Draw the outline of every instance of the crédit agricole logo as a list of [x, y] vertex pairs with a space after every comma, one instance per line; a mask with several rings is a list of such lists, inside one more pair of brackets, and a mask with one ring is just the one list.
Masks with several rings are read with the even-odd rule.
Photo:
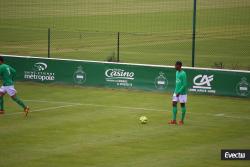
[[204, 75], [200, 74], [198, 75], [193, 78], [193, 84], [192, 88], [189, 89], [190, 92], [199, 92], [212, 93], [216, 93], [215, 89], [214, 91], [212, 87], [212, 83], [214, 80], [214, 75]]

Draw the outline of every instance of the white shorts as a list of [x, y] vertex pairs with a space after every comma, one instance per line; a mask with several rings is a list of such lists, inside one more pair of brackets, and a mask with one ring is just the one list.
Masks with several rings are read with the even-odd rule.
[[6, 93], [10, 96], [14, 96], [17, 92], [14, 87], [15, 86], [3, 86], [0, 88], [0, 92], [4, 94], [6, 94]]
[[174, 92], [173, 96], [172, 101], [183, 103], [186, 103], [187, 101], [187, 95], [179, 95], [178, 98]]

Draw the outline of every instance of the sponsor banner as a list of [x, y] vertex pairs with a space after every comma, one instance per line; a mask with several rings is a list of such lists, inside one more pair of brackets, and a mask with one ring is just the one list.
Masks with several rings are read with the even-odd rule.
[[206, 93], [215, 94], [216, 92], [216, 91], [213, 86], [214, 76], [214, 75], [199, 74], [194, 77], [192, 83], [192, 87], [188, 90], [191, 92], [197, 92]]
[[[174, 69], [169, 70], [158, 68], [153, 68], [149, 70], [148, 67], [143, 66], [139, 66], [122, 64], [116, 64], [104, 63], [104, 86], [109, 87], [113, 87], [129, 89], [140, 89], [145, 90], [166, 91], [172, 91], [171, 87], [168, 87], [168, 80], [170, 76], [170, 75], [167, 74]], [[174, 77], [175, 73], [172, 73], [172, 77]]]
[[105, 81], [111, 85], [115, 86], [128, 87], [133, 87], [133, 82], [135, 79], [135, 73], [132, 71], [126, 71], [126, 69], [112, 68], [110, 70], [110, 68], [105, 70]]
[[42, 62], [36, 62], [38, 63], [34, 63], [34, 64], [31, 68], [26, 71], [24, 71], [24, 79], [28, 80], [32, 80], [43, 81], [41, 82], [46, 81], [54, 81], [55, 79], [55, 73], [51, 71], [49, 71], [47, 70], [48, 66], [46, 63]]
[[[73, 60], [53, 59], [32, 57], [10, 56], [5, 56], [5, 62], [13, 67], [17, 70], [17, 75], [15, 79], [19, 81], [30, 81], [46, 83], [58, 83], [85, 86], [93, 86], [104, 87], [147, 90], [153, 91], [174, 92], [176, 71], [173, 67], [127, 64], [87, 61]], [[229, 71], [204, 69], [184, 68], [187, 74], [188, 84], [188, 92], [210, 95], [223, 95], [225, 96], [250, 97], [250, 72]]]
[[239, 150], [234, 149], [228, 150], [230, 149], [224, 149], [226, 150], [221, 150], [221, 160], [250, 160], [250, 150], [243, 149], [239, 149]]

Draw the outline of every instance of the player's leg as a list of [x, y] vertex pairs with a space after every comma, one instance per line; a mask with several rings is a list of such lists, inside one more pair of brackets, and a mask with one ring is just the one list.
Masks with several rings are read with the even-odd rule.
[[172, 120], [168, 123], [171, 124], [176, 124], [177, 111], [177, 107], [178, 97], [177, 98], [175, 94], [173, 95], [172, 104]]
[[18, 98], [16, 94], [12, 95], [14, 96], [11, 96], [12, 100], [14, 101], [20, 106], [24, 109], [26, 108], [26, 106], [22, 100]]
[[4, 114], [4, 97], [3, 99], [4, 93], [0, 92], [0, 114]]
[[187, 95], [181, 95], [180, 98], [180, 102], [182, 114], [181, 115], [181, 120], [179, 121], [179, 125], [183, 125], [184, 123], [184, 121], [186, 113], [186, 109]]
[[29, 111], [30, 110], [28, 106], [26, 105], [25, 104], [22, 100], [18, 98], [16, 94], [12, 96], [11, 95], [12, 100], [16, 102], [17, 104], [23, 108], [26, 116], [28, 115]]
[[4, 96], [6, 92], [3, 86], [0, 88], [0, 114], [4, 114]]
[[18, 98], [17, 93], [17, 92], [14, 87], [15, 86], [9, 86], [7, 90], [7, 92], [11, 97], [11, 99], [24, 109], [24, 111], [26, 114], [27, 115], [29, 111], [29, 107], [26, 105], [25, 104], [22, 100]]
[[186, 107], [185, 103], [180, 103], [181, 105], [181, 112], [182, 112], [181, 116], [181, 120], [179, 121], [179, 125], [183, 125], [184, 123], [184, 121], [186, 113]]

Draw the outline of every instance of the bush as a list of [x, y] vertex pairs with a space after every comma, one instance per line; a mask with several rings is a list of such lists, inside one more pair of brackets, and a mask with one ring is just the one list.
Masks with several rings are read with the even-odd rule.
[[106, 58], [106, 61], [111, 62], [117, 62], [117, 58], [115, 54], [115, 53], [114, 51], [111, 55]]

